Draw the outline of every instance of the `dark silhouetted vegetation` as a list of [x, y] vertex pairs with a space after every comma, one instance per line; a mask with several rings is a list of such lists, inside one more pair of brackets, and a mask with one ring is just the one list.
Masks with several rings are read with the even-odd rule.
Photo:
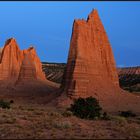
[[127, 117], [135, 117], [136, 115], [136, 114], [129, 110], [127, 111], [122, 111], [120, 112], [120, 116]]
[[10, 103], [13, 104], [15, 102], [12, 100], [10, 100]]
[[74, 113], [72, 114], [80, 118], [87, 119], [91, 119], [100, 118], [102, 109], [99, 104], [98, 100], [97, 99], [92, 97], [87, 97], [89, 98], [79, 98], [74, 100], [74, 104], [71, 104], [71, 108], [70, 106], [69, 110]]
[[10, 109], [10, 102], [5, 101], [1, 99], [0, 102], [0, 108], [6, 109]]

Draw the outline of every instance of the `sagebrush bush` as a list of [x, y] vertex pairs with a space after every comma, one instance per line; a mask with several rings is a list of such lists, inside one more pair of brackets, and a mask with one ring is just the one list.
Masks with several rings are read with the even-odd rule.
[[127, 117], [135, 117], [136, 115], [136, 114], [129, 110], [127, 111], [122, 111], [120, 112], [120, 116]]
[[88, 119], [92, 119], [99, 118], [101, 116], [101, 112], [102, 108], [101, 108], [97, 99], [92, 97], [87, 97], [89, 98], [79, 98], [74, 100], [74, 104], [71, 104], [71, 107], [69, 109], [73, 114], [74, 115], [78, 117]]
[[10, 109], [10, 102], [7, 102], [1, 99], [0, 102], [0, 108], [2, 108], [7, 109], [5, 108]]

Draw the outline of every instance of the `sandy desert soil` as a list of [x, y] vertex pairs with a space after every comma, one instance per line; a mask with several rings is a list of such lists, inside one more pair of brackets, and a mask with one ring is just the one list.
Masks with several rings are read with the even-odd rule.
[[12, 105], [10, 109], [0, 109], [0, 138], [2, 139], [11, 138], [18, 139], [25, 138], [40, 139], [44, 138], [55, 139], [61, 138], [68, 139], [72, 139], [76, 138], [81, 139], [99, 139], [103, 138], [108, 139], [136, 139], [140, 138], [140, 115], [135, 118], [126, 118], [115, 115], [111, 115], [111, 120], [88, 120], [80, 119], [72, 115], [73, 116], [66, 116], [65, 114], [65, 110], [61, 108], [49, 107], [51, 106], [46, 105], [18, 103], [15, 101]]

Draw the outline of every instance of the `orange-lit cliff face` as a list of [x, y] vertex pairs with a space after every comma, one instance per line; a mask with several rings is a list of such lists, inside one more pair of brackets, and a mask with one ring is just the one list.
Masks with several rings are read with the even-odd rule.
[[1, 82], [5, 81], [13, 83], [23, 80], [44, 80], [46, 79], [44, 74], [42, 71], [41, 63], [38, 57], [34, 48], [32, 47], [29, 48], [29, 49], [21, 51], [18, 46], [15, 39], [11, 38], [12, 39], [8, 39], [5, 44], [3, 49], [1, 50], [0, 61], [0, 80]]
[[22, 61], [22, 56], [20, 52], [19, 48], [15, 40], [16, 39], [8, 39], [5, 44], [1, 54], [0, 65], [0, 81], [10, 80], [14, 81], [13, 80], [15, 81], [18, 77], [19, 72], [21, 63]]
[[[64, 92], [66, 92], [68, 96], [72, 97], [81, 96], [79, 97], [94, 96], [98, 95], [100, 96], [105, 92], [109, 92], [111, 88], [112, 89], [119, 89], [119, 84], [117, 72], [113, 54], [108, 38], [102, 23], [99, 17], [97, 10], [93, 10], [89, 15], [87, 21], [83, 20], [75, 20], [73, 26], [73, 30], [70, 44], [69, 57], [68, 55], [67, 67], [64, 75], [63, 84]], [[118, 94], [116, 93], [111, 93], [114, 94]]]

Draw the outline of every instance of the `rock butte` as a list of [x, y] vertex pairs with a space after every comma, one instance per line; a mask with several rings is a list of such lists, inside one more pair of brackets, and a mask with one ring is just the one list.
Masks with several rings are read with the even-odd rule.
[[40, 61], [38, 57], [34, 48], [32, 47], [26, 50], [23, 50], [21, 51], [18, 46], [15, 39], [13, 38], [11, 38], [7, 40], [3, 48], [3, 49], [0, 50], [0, 80], [1, 82], [5, 82], [9, 84], [12, 83], [10, 84], [18, 83], [22, 81], [31, 80], [46, 80], [45, 75], [42, 71], [42, 66]]
[[74, 20], [72, 35], [70, 44], [70, 48], [67, 63], [66, 69], [63, 77], [62, 84], [62, 92], [61, 96], [57, 100], [57, 104], [64, 106], [69, 106], [72, 102], [74, 98], [83, 97], [87, 97], [92, 96], [99, 100], [104, 110], [114, 112], [121, 110], [135, 110], [136, 112], [140, 112], [140, 107], [139, 109], [140, 101], [139, 97], [131, 94], [127, 92], [120, 89], [119, 84], [118, 76], [116, 67], [112, 50], [106, 33], [102, 23], [99, 17], [97, 10], [93, 10], [89, 15], [86, 21], [84, 20]]
[[64, 90], [67, 94], [68, 96], [73, 97], [79, 96], [81, 97], [92, 96], [92, 95], [96, 96], [97, 94], [101, 95], [101, 93], [105, 91], [108, 92], [108, 89], [119, 89], [119, 84], [117, 72], [113, 55], [111, 47], [106, 33], [102, 23], [98, 15], [97, 10], [93, 10], [89, 15], [87, 21], [83, 20], [76, 20], [74, 21], [72, 34], [68, 59], [66, 71], [64, 75], [63, 86], [64, 86]]
[[0, 98], [7, 99], [9, 98], [11, 100], [12, 98], [15, 102], [34, 103], [39, 103], [41, 104], [46, 103], [55, 98], [57, 90], [59, 87], [59, 85], [50, 81], [47, 80], [42, 70], [42, 65], [38, 56], [34, 48], [30, 47], [26, 50], [20, 50], [14, 38], [9, 38], [6, 42], [3, 48], [0, 49]]

